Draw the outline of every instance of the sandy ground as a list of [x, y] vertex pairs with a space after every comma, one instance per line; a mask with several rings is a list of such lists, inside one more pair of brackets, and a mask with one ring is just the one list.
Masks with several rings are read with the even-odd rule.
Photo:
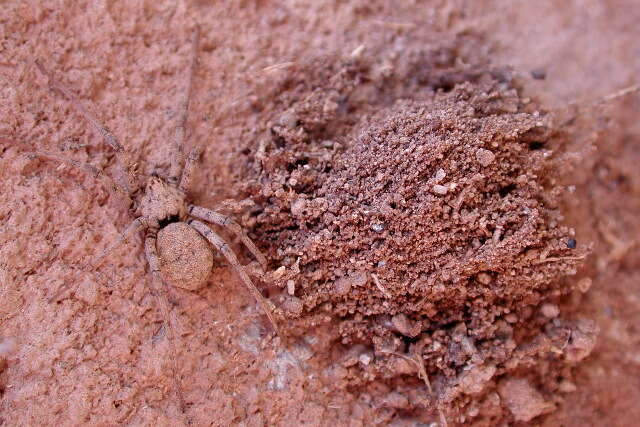
[[[465, 1], [413, 2], [400, 6], [385, 2], [235, 2], [227, 4], [154, 2], [132, 5], [116, 2], [51, 4], [8, 2], [0, 12], [0, 137], [67, 155], [113, 171], [113, 159], [107, 148], [66, 103], [48, 91], [45, 79], [36, 72], [32, 60], [39, 58], [94, 105], [94, 111], [140, 160], [143, 173], [163, 172], [168, 166], [168, 148], [185, 84], [191, 29], [199, 24], [202, 36], [190, 123], [190, 141], [205, 148], [192, 200], [212, 209], [220, 200], [237, 196], [231, 189], [237, 178], [237, 147], [246, 146], [243, 136], [253, 126], [250, 94], [267, 93], [270, 81], [282, 76], [262, 71], [267, 67], [323, 54], [350, 53], [359, 45], [432, 44], [461, 32], [480, 33], [488, 62], [512, 66], [525, 74], [533, 69], [546, 70], [546, 80], [527, 80], [524, 91], [555, 107], [576, 100], [592, 100], [636, 82], [640, 65], [637, 42], [640, 8], [631, 0], [547, 2]], [[140, 241], [133, 241], [96, 270], [81, 268], [130, 222], [128, 213], [85, 173], [23, 156], [11, 143], [3, 141], [1, 158], [0, 255], [0, 332], [6, 361], [0, 378], [3, 389], [0, 417], [5, 425], [172, 425], [189, 420], [193, 425], [369, 425], [375, 423], [415, 426], [410, 413], [381, 411], [358, 391], [337, 389], [317, 372], [327, 344], [321, 334], [284, 348], [269, 334], [266, 320], [232, 271], [219, 262], [208, 285], [198, 296], [172, 292], [179, 378], [188, 404], [186, 416], [179, 414], [172, 392], [170, 353], [160, 311], [148, 291], [150, 280]], [[631, 425], [638, 417], [640, 342], [637, 325], [639, 312], [638, 273], [640, 250], [637, 245], [640, 178], [638, 171], [640, 128], [635, 117], [640, 101], [635, 95], [609, 105], [610, 120], [600, 119], [584, 127], [590, 136], [599, 131], [597, 150], [575, 174], [576, 195], [567, 202], [566, 215], [581, 241], [594, 242], [594, 253], [578, 276], [594, 281], [589, 292], [568, 297], [560, 309], [596, 319], [601, 330], [598, 345], [589, 359], [573, 374], [577, 391], [565, 394], [557, 411], [536, 420], [549, 425]], [[76, 293], [57, 303], [47, 301], [51, 292], [65, 282], [82, 284]]]

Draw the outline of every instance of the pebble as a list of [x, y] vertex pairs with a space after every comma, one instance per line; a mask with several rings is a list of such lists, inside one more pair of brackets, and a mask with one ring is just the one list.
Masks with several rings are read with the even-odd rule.
[[282, 305], [283, 309], [288, 312], [292, 314], [297, 316], [302, 314], [304, 307], [302, 302], [299, 298], [293, 297], [289, 297], [284, 300]]
[[443, 180], [446, 176], [446, 172], [442, 169], [438, 169], [433, 179], [434, 184], [437, 184]]
[[470, 369], [462, 373], [459, 378], [459, 386], [462, 392], [469, 395], [473, 395], [482, 393], [486, 387], [487, 383], [492, 379], [496, 372], [496, 367], [492, 365], [486, 366], [474, 366]]
[[337, 295], [344, 295], [348, 294], [353, 286], [363, 286], [367, 283], [368, 279], [367, 274], [363, 272], [357, 272], [347, 276], [341, 277], [334, 282], [334, 290]]
[[540, 393], [533, 387], [529, 383], [526, 379], [509, 378], [500, 382], [498, 389], [501, 398], [513, 415], [516, 421], [522, 421], [527, 422], [538, 416], [553, 410], [555, 406], [550, 402], [546, 401]]
[[514, 313], [510, 313], [505, 316], [505, 320], [509, 323], [511, 324], [519, 322], [518, 321], [518, 316]]
[[372, 357], [368, 354], [364, 353], [359, 356], [359, 362], [365, 366], [368, 366], [372, 359]]
[[408, 407], [410, 402], [407, 397], [402, 394], [398, 392], [391, 392], [385, 397], [383, 402], [384, 406], [386, 406], [397, 409], [404, 409]]
[[345, 295], [349, 293], [351, 289], [352, 283], [347, 276], [339, 279], [334, 282], [334, 292], [338, 295]]
[[537, 68], [530, 71], [532, 78], [538, 80], [543, 80], [545, 79], [547, 74], [545, 70], [541, 68]]
[[395, 315], [392, 319], [392, 323], [397, 331], [403, 335], [407, 336], [411, 338], [415, 337], [420, 334], [421, 330], [421, 326], [420, 322], [412, 322], [408, 319], [406, 315], [401, 313], [402, 314]]
[[559, 387], [560, 392], [565, 393], [571, 393], [576, 391], [577, 389], [576, 385], [572, 382], [568, 380], [565, 379], [560, 382]]
[[560, 312], [559, 307], [555, 305], [550, 303], [546, 303], [542, 305], [541, 309], [541, 313], [546, 317], [550, 319], [556, 318], [559, 314]]
[[287, 111], [280, 116], [279, 121], [278, 119], [279, 124], [287, 128], [294, 129], [297, 125], [298, 120], [295, 113], [292, 111]]
[[579, 319], [576, 325], [576, 328], [571, 331], [571, 339], [567, 344], [564, 350], [565, 352], [565, 359], [570, 363], [577, 363], [590, 355], [594, 348], [599, 331], [599, 329], [593, 321], [586, 319]]
[[577, 284], [578, 289], [583, 293], [585, 293], [589, 290], [592, 285], [592, 279], [588, 277], [587, 277], [580, 279]]
[[371, 225], [371, 229], [376, 232], [382, 232], [386, 228], [385, 224], [379, 223], [375, 223]]
[[496, 156], [495, 155], [492, 151], [484, 149], [478, 149], [476, 152], [476, 158], [479, 163], [484, 167], [486, 167], [490, 165], [494, 161]]
[[492, 278], [490, 274], [483, 272], [482, 272], [477, 275], [477, 279], [481, 284], [486, 285], [490, 284], [492, 282]]
[[448, 187], [443, 185], [437, 184], [432, 187], [432, 191], [436, 194], [442, 195], [446, 195], [448, 192]]
[[304, 213], [306, 206], [306, 200], [302, 198], [295, 200], [291, 205], [290, 210], [292, 214], [293, 215], [297, 217], [302, 216]]

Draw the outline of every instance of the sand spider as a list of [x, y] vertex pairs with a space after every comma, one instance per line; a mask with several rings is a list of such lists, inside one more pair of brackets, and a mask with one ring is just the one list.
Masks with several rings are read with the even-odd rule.
[[[81, 103], [71, 90], [60, 82], [39, 61], [35, 62], [38, 69], [48, 80], [50, 89], [66, 98], [77, 112], [100, 134], [115, 153], [117, 163], [122, 173], [120, 179], [111, 178], [97, 168], [48, 152], [37, 151], [30, 154], [47, 159], [71, 165], [82, 169], [104, 183], [112, 194], [121, 197], [127, 204], [134, 219], [118, 239], [106, 248], [90, 265], [96, 267], [109, 254], [136, 232], [145, 230], [144, 250], [153, 278], [153, 289], [166, 322], [170, 350], [172, 354], [176, 393], [179, 400], [180, 408], [184, 413], [184, 404], [178, 380], [172, 329], [169, 314], [169, 305], [164, 287], [165, 282], [190, 291], [198, 290], [207, 279], [213, 263], [213, 256], [209, 243], [223, 254], [261, 306], [277, 333], [277, 327], [270, 303], [258, 290], [234, 253], [223, 239], [204, 223], [208, 222], [223, 227], [236, 234], [255, 257], [264, 271], [267, 266], [266, 258], [233, 219], [217, 212], [191, 204], [187, 200], [195, 166], [200, 154], [198, 149], [192, 149], [184, 160], [183, 149], [194, 70], [197, 61], [198, 39], [198, 29], [193, 36], [191, 59], [187, 90], [176, 130], [169, 173], [166, 178], [148, 176], [144, 187], [129, 154], [111, 132], [104, 126]], [[58, 289], [52, 299], [58, 299], [66, 289]]]

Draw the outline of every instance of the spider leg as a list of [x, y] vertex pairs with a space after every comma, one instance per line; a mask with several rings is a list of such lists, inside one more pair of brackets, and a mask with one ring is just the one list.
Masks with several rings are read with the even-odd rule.
[[188, 78], [186, 94], [181, 107], [181, 111], [178, 123], [175, 130], [175, 136], [172, 156], [169, 175], [169, 182], [175, 185], [179, 181], [181, 173], [184, 153], [183, 149], [186, 133], [186, 128], [188, 117], [190, 100], [191, 98], [193, 76], [197, 61], [197, 53], [199, 42], [199, 28], [195, 27], [192, 44], [191, 61]]
[[186, 222], [204, 237], [225, 256], [228, 261], [233, 267], [249, 290], [253, 295], [269, 319], [274, 329], [279, 336], [280, 334], [277, 324], [273, 315], [272, 309], [268, 300], [264, 297], [253, 283], [239, 262], [236, 256], [225, 241], [205, 224], [196, 220], [191, 219]]
[[99, 266], [102, 260], [116, 249], [123, 243], [127, 241], [130, 235], [142, 228], [148, 228], [148, 222], [147, 218], [143, 217], [139, 217], [132, 221], [129, 225], [120, 235], [116, 241], [103, 250], [101, 254], [90, 263], [91, 266], [95, 267]]
[[185, 413], [185, 403], [178, 374], [178, 369], [177, 362], [175, 357], [176, 353], [173, 329], [171, 325], [170, 310], [165, 286], [160, 273], [160, 260], [157, 252], [156, 243], [156, 230], [148, 230], [145, 240], [145, 253], [153, 278], [153, 287], [152, 292], [156, 298], [167, 327], [167, 337], [169, 345], [170, 356], [172, 363], [174, 386], [175, 392], [177, 396], [180, 412]]
[[263, 270], [266, 271], [267, 267], [267, 262], [266, 258], [252, 241], [245, 233], [240, 225], [238, 224], [230, 217], [205, 208], [193, 205], [187, 205], [187, 212], [194, 217], [219, 225], [228, 229], [238, 235], [244, 244], [259, 262]]
[[[80, 267], [81, 270], [86, 270], [92, 267], [97, 267], [104, 258], [120, 246], [120, 245], [127, 240], [130, 235], [144, 227], [145, 229], [147, 226], [147, 219], [143, 217], [139, 217], [132, 222], [119, 237], [119, 238], [105, 249], [99, 256], [89, 263]], [[63, 283], [47, 301], [52, 302], [58, 300], [62, 294], [69, 289], [69, 285]]]
[[123, 186], [130, 195], [137, 190], [138, 184], [133, 165], [123, 147], [110, 130], [101, 124], [96, 117], [85, 108], [75, 94], [66, 86], [55, 79], [53, 73], [50, 72], [36, 59], [35, 64], [40, 72], [48, 78], [50, 88], [54, 91], [61, 93], [82, 116], [92, 125], [95, 130], [99, 132], [110, 147], [115, 151], [117, 159], [126, 176], [126, 181]]
[[185, 165], [178, 188], [185, 194], [189, 192], [191, 186], [193, 175], [194, 170], [198, 160], [200, 156], [200, 148], [193, 148], [190, 152], [185, 164]]
[[[173, 286], [170, 286], [167, 290], [169, 296], [174, 296], [173, 300], [180, 298], [194, 298], [200, 301], [205, 304], [207, 308], [215, 312], [216, 308], [207, 298], [202, 296], [196, 291], [186, 289]], [[186, 304], [195, 305], [188, 302]]]
[[102, 170], [87, 163], [80, 162], [54, 153], [43, 151], [29, 151], [24, 153], [29, 156], [35, 156], [47, 160], [52, 160], [81, 169], [90, 174], [95, 179], [101, 182], [108, 190], [112, 196], [118, 196], [124, 199], [127, 204], [127, 207], [131, 206], [132, 201], [127, 191], [123, 187], [118, 184]]

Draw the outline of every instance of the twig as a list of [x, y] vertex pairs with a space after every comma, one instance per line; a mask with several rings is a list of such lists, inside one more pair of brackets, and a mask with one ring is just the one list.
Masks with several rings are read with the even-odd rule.
[[581, 255], [579, 256], [555, 257], [551, 257], [540, 260], [535, 260], [533, 263], [537, 265], [549, 262], [554, 262], [574, 260], [582, 260], [586, 258], [586, 255]]
[[262, 72], [266, 73], [270, 73], [284, 69], [288, 68], [294, 65], [296, 63], [292, 62], [284, 62], [276, 64], [264, 68], [263, 67]]
[[392, 295], [384, 288], [379, 279], [375, 273], [372, 273], [371, 275], [375, 284], [377, 287], [383, 294], [387, 299], [391, 299]]
[[[403, 354], [385, 350], [383, 353], [388, 354], [394, 355], [402, 358], [410, 362], [416, 366], [418, 370], [418, 377], [423, 380], [430, 394], [435, 398], [431, 384], [424, 364], [424, 360], [415, 352], [413, 357], [410, 357]], [[447, 427], [448, 425], [446, 418], [439, 399], [436, 399], [436, 406], [442, 427]]]

